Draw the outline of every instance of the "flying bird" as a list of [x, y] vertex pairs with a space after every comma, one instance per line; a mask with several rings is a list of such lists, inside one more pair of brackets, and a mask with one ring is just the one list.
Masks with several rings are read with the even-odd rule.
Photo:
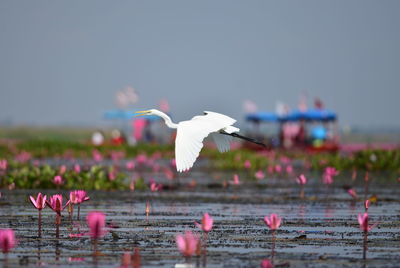
[[182, 121], [177, 124], [172, 122], [171, 118], [167, 114], [155, 109], [149, 109], [151, 110], [137, 111], [135, 116], [151, 115], [155, 115], [163, 118], [167, 126], [173, 129], [177, 129], [177, 133], [175, 141], [175, 151], [176, 167], [178, 172], [188, 171], [193, 165], [197, 158], [203, 146], [203, 141], [207, 136], [211, 135], [220, 152], [224, 152], [229, 151], [232, 137], [239, 138], [266, 147], [266, 145], [247, 137], [242, 136], [236, 133], [240, 131], [240, 129], [232, 125], [236, 122], [236, 120], [226, 115], [214, 112], [206, 111], [205, 110], [204, 115], [195, 116], [190, 120]]

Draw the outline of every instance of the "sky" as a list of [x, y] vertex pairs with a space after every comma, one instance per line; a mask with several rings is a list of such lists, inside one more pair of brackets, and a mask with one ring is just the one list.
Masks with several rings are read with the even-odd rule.
[[16, 124], [64, 125], [94, 125], [103, 123], [103, 111], [116, 108], [115, 93], [128, 86], [135, 88], [139, 95], [139, 100], [130, 110], [156, 108], [160, 99], [168, 99], [170, 111], [176, 121], [188, 119], [207, 110], [227, 114], [241, 121], [244, 116], [242, 105], [244, 99], [253, 100], [260, 110], [274, 111], [277, 101], [285, 102], [292, 108], [296, 108], [300, 95], [306, 93], [310, 107], [315, 97], [321, 98], [327, 108], [338, 112], [340, 124], [370, 127], [389, 126], [399, 127], [400, 73], [400, 0], [343, 0], [327, 1], [207, 0], [198, 1], [186, 0], [107, 1], [95, 0], [76, 1], [24, 0], [1, 0], [0, 5], [0, 123], [11, 121]]

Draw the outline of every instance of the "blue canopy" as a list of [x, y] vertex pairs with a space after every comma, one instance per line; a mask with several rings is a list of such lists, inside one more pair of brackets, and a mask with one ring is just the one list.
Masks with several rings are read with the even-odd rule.
[[278, 115], [274, 113], [264, 112], [259, 112], [246, 115], [246, 121], [263, 122], [289, 121], [297, 121], [301, 120], [312, 121], [333, 121], [337, 119], [337, 115], [333, 112], [328, 110], [320, 109], [308, 109], [310, 110], [303, 111], [295, 110], [286, 115], [282, 116], [278, 116]]
[[246, 120], [249, 121], [259, 122], [260, 121], [270, 122], [274, 122], [278, 121], [278, 117], [277, 115], [273, 113], [263, 112], [259, 112], [255, 113], [249, 114], [246, 116]]
[[337, 115], [333, 112], [328, 110], [320, 109], [308, 109], [310, 110], [303, 111], [295, 110], [291, 112], [287, 115], [280, 118], [280, 120], [285, 121], [296, 121], [300, 120], [313, 121], [333, 121], [337, 119]]
[[[134, 119], [135, 117], [135, 113], [134, 111], [116, 110], [109, 110], [104, 113], [103, 116], [106, 119], [118, 119], [127, 120]], [[143, 118], [148, 120], [151, 121], [156, 121], [161, 120], [161, 118], [157, 116], [151, 115], [145, 115], [138, 118]]]

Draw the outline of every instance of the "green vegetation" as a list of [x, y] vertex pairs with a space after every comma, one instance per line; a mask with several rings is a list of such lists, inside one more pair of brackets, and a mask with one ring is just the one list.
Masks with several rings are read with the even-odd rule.
[[23, 141], [7, 146], [4, 144], [0, 144], [0, 158], [10, 158], [19, 152], [28, 152], [34, 158], [47, 158], [64, 156], [68, 156], [78, 158], [91, 158], [93, 150], [96, 150], [105, 156], [110, 157], [113, 152], [122, 152], [125, 157], [133, 157], [141, 153], [149, 155], [153, 154], [157, 152], [162, 153], [166, 153], [173, 152], [173, 145], [139, 144], [135, 146], [122, 145], [118, 146], [108, 145], [99, 146], [99, 147], [89, 144], [75, 141], [55, 140], [35, 139], [37, 140], [31, 140]]
[[90, 167], [88, 170], [82, 170], [81, 172], [77, 173], [73, 171], [67, 171], [61, 175], [63, 182], [57, 186], [53, 181], [55, 176], [58, 175], [58, 170], [48, 165], [38, 166], [16, 163], [11, 163], [8, 171], [0, 182], [0, 187], [14, 187], [20, 189], [50, 189], [54, 188], [69, 189], [76, 189], [77, 185], [79, 185], [79, 189], [90, 190], [96, 190], [127, 189], [127, 185], [124, 180], [126, 176], [122, 173], [117, 173], [112, 181], [109, 178], [109, 168], [95, 165]]
[[[163, 158], [170, 159], [174, 158], [174, 145], [140, 144], [133, 146], [115, 146], [107, 145], [99, 147], [77, 141], [55, 140], [40, 139], [15, 142], [6, 142], [0, 143], [0, 160], [8, 159], [8, 167], [0, 171], [0, 188], [32, 188], [47, 189], [51, 188], [74, 189], [78, 186], [82, 189], [89, 190], [100, 189], [104, 190], [121, 189], [129, 189], [130, 180], [124, 173], [118, 172], [118, 168], [107, 166], [100, 166], [93, 161], [91, 166], [83, 166], [80, 172], [69, 169], [62, 173], [63, 183], [57, 186], [54, 182], [54, 177], [60, 173], [60, 166], [50, 166], [48, 159], [92, 159], [94, 150], [98, 152], [104, 157], [109, 158], [116, 155], [121, 158], [133, 158], [141, 153], [150, 156], [158, 155]], [[321, 170], [328, 166], [332, 166], [341, 171], [350, 170], [386, 171], [394, 173], [398, 176], [400, 172], [400, 150], [365, 150], [350, 154], [335, 153], [331, 154], [311, 154], [299, 151], [291, 152], [283, 151], [263, 152], [263, 153], [240, 149], [221, 154], [215, 149], [205, 148], [200, 155], [209, 159], [210, 169], [227, 170], [235, 170], [239, 171], [245, 169], [245, 161], [250, 162], [249, 172], [260, 170], [266, 171], [268, 167], [279, 165], [283, 168], [290, 164], [299, 169], [306, 169]], [[148, 188], [143, 179], [136, 179], [134, 189], [143, 190]], [[41, 159], [40, 165], [34, 160]]]

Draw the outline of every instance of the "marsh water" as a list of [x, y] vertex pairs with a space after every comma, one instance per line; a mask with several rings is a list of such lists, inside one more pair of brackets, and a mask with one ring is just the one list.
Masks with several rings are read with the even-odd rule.
[[[380, 174], [371, 175], [367, 188], [361, 176], [353, 182], [349, 175], [344, 173], [337, 177], [333, 185], [322, 185], [320, 173], [307, 174], [309, 180], [302, 193], [292, 176], [277, 177], [272, 175], [258, 181], [245, 173], [239, 174], [242, 184], [231, 185], [232, 173], [195, 170], [170, 181], [161, 174], [141, 174], [146, 178], [154, 177], [156, 181], [165, 184], [161, 192], [139, 191], [89, 191], [90, 201], [81, 204], [81, 217], [78, 221], [76, 207], [72, 221], [64, 210], [58, 240], [55, 235], [54, 212], [47, 208], [42, 211], [42, 235], [38, 237], [38, 213], [28, 200], [28, 195], [35, 195], [41, 190], [2, 190], [0, 201], [0, 228], [11, 228], [15, 230], [18, 241], [17, 247], [8, 254], [7, 263], [2, 253], [0, 261], [9, 267], [22, 266], [39, 266], [120, 267], [122, 253], [139, 248], [142, 267], [183, 267], [179, 264], [189, 263], [194, 267], [259, 267], [262, 259], [268, 259], [277, 267], [398, 267], [400, 260], [400, 184], [393, 176]], [[206, 254], [186, 260], [178, 251], [175, 242], [175, 235], [190, 230], [202, 235], [193, 222], [199, 221], [206, 211], [214, 218], [214, 229], [207, 235]], [[87, 230], [85, 218], [88, 212], [93, 210], [104, 211], [109, 232], [99, 242], [96, 258], [92, 253], [92, 242], [88, 236], [84, 235]], [[357, 215], [365, 211], [363, 203], [365, 197], [372, 198], [372, 203], [369, 209], [370, 223], [378, 223], [369, 233], [364, 246], [363, 232], [359, 228]], [[263, 217], [272, 213], [280, 214], [284, 221], [274, 235], [263, 222]], [[352, 186], [359, 196], [354, 200], [343, 187]], [[48, 190], [43, 192], [49, 195], [61, 192], [66, 199], [68, 191]], [[363, 250], [367, 256], [363, 260]]]

